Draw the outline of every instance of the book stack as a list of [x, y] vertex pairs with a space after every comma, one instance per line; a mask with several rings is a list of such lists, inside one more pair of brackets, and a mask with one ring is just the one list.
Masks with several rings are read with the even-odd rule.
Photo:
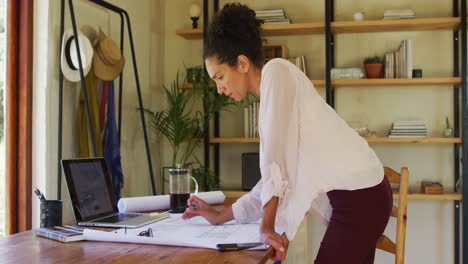
[[390, 10], [385, 10], [384, 13], [384, 19], [410, 19], [415, 18], [415, 14], [413, 10], [409, 9], [392, 9]]
[[389, 136], [394, 138], [399, 137], [426, 137], [427, 135], [427, 131], [425, 123], [422, 121], [397, 121], [392, 124], [392, 127], [390, 131]]
[[288, 18], [286, 16], [284, 9], [269, 9], [267, 10], [255, 10], [256, 16], [259, 19], [263, 20], [264, 24], [268, 25], [269, 24], [291, 24], [291, 20]]
[[36, 229], [36, 235], [39, 236], [58, 241], [66, 243], [68, 242], [79, 241], [84, 240], [83, 231], [83, 229], [79, 227], [75, 226], [57, 226], [53, 227], [44, 227]]
[[385, 54], [385, 78], [412, 78], [413, 63], [412, 44], [412, 40], [402, 40], [399, 47], [395, 52]]
[[244, 109], [244, 137], [247, 138], [254, 138], [259, 137], [258, 126], [258, 117], [260, 102], [256, 101], [251, 103], [246, 107]]

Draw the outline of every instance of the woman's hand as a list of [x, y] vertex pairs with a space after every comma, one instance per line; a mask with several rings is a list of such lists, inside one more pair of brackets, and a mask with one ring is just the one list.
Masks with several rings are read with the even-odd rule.
[[285, 234], [281, 235], [280, 235], [273, 230], [275, 229], [267, 228], [261, 228], [260, 234], [260, 238], [261, 242], [262, 242], [273, 247], [274, 249], [274, 256], [271, 258], [275, 261], [283, 261], [285, 260], [289, 244], [289, 240], [287, 238]]
[[225, 209], [221, 212], [215, 209], [209, 205], [201, 199], [195, 196], [191, 196], [187, 201], [188, 208], [185, 211], [182, 216], [183, 220], [189, 219], [195, 216], [201, 216], [207, 220], [210, 224], [217, 225], [222, 224], [228, 221], [233, 219], [233, 216], [231, 208]]
[[278, 197], [274, 196], [266, 204], [263, 208], [263, 214], [261, 226], [260, 231], [260, 241], [271, 246], [274, 248], [274, 256], [271, 258], [276, 261], [282, 261], [285, 259], [289, 244], [289, 240], [287, 239], [286, 235], [280, 235], [276, 233], [274, 228], [275, 224], [275, 220], [279, 199]]

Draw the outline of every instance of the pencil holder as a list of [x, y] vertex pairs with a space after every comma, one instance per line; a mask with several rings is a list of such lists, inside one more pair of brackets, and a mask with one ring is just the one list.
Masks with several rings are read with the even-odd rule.
[[40, 207], [40, 226], [43, 227], [48, 227], [61, 226], [62, 224], [62, 201], [60, 200], [48, 200], [44, 202], [41, 202]]

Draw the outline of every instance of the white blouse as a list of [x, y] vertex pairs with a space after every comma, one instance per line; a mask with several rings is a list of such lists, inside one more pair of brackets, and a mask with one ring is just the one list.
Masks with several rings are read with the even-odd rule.
[[331, 190], [353, 190], [375, 186], [383, 180], [384, 173], [382, 165], [375, 153], [364, 139], [343, 120], [321, 97], [305, 74], [289, 61], [282, 59], [273, 59], [263, 66], [260, 87], [259, 132], [260, 136], [260, 161], [261, 179], [251, 191], [237, 200], [232, 206], [234, 217], [237, 221], [244, 222], [258, 221], [262, 216], [263, 207], [274, 196], [280, 197], [276, 217], [276, 225], [287, 234], [288, 239], [292, 240], [301, 222], [308, 210], [318, 215], [325, 225], [329, 222], [332, 209], [326, 193]]

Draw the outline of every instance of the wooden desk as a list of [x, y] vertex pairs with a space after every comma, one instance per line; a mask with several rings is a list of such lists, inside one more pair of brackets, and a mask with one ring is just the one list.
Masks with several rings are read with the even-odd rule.
[[139, 244], [84, 241], [68, 243], [63, 243], [36, 236], [33, 230], [5, 237], [0, 239], [0, 263], [68, 263], [130, 263], [134, 264], [141, 263], [166, 263], [170, 264], [185, 263], [215, 264], [222, 263], [262, 264], [266, 262], [272, 253], [272, 249], [265, 251], [247, 251], [225, 252], [222, 253], [215, 250], [207, 249], [150, 245]]

